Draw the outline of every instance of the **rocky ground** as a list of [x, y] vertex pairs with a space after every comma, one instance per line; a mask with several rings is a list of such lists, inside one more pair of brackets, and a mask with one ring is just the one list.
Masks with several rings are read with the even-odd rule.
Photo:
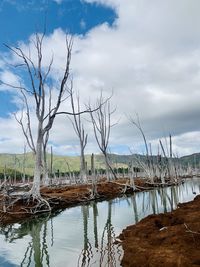
[[166, 214], [151, 215], [145, 218], [135, 225], [129, 226], [122, 232], [119, 238], [121, 239], [124, 252], [124, 255], [122, 261], [122, 266], [127, 267], [195, 267], [200, 266], [200, 194], [192, 201], [187, 203], [179, 204], [179, 208], [174, 211]]

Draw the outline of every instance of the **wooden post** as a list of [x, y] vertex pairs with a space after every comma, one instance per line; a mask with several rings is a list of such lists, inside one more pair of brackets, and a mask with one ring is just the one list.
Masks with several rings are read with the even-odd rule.
[[16, 164], [17, 158], [16, 160], [16, 156], [15, 154], [14, 161], [14, 184], [16, 184], [16, 177], [17, 175], [16, 170]]
[[53, 168], [53, 150], [51, 145], [51, 151], [50, 164], [50, 175], [52, 178]]
[[94, 161], [94, 155], [92, 152], [91, 159], [91, 170], [92, 186], [92, 197], [93, 197], [95, 198], [97, 194], [97, 176], [95, 172]]
[[91, 159], [91, 175], [93, 176], [95, 171], [93, 170], [95, 170], [94, 167], [94, 155], [92, 152]]
[[172, 158], [172, 138], [170, 133], [169, 137], [170, 141], [170, 158]]

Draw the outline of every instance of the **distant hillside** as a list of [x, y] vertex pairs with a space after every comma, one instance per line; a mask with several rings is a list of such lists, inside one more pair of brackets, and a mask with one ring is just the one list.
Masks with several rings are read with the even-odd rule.
[[[15, 169], [19, 172], [23, 172], [23, 163], [25, 159], [25, 173], [29, 175], [33, 175], [34, 165], [34, 158], [32, 153], [27, 153], [24, 160], [24, 154], [0, 154], [0, 173], [3, 173], [5, 169], [7, 173]], [[80, 160], [79, 156], [63, 156], [53, 155], [53, 172], [57, 172], [58, 169], [61, 172], [74, 171], [78, 171], [80, 167]], [[133, 161], [134, 166], [138, 166], [138, 159], [145, 162], [146, 158], [144, 155], [124, 155], [110, 154], [109, 156], [114, 168], [127, 167]], [[195, 153], [197, 154], [188, 155], [180, 158], [180, 163], [186, 166], [189, 164], [194, 167], [195, 166], [200, 166], [200, 153]], [[104, 160], [102, 154], [96, 154], [95, 157], [95, 168], [105, 168]], [[90, 169], [91, 163], [91, 155], [86, 155], [86, 158], [88, 169]], [[48, 161], [50, 166], [50, 155], [48, 155]], [[154, 160], [157, 158], [154, 156]]]
[[[15, 169], [20, 172], [23, 172], [23, 162], [25, 162], [25, 173], [29, 175], [32, 175], [34, 170], [34, 157], [32, 153], [26, 153], [25, 158], [23, 154], [0, 154], [0, 173], [4, 173], [4, 169], [8, 173], [11, 169]], [[80, 167], [80, 157], [78, 156], [62, 156], [54, 155], [53, 158], [53, 172], [57, 172], [58, 169], [61, 172], [75, 171], [79, 171]], [[101, 168], [105, 168], [104, 160], [102, 155], [95, 155], [95, 167], [99, 169]], [[113, 155], [115, 164], [117, 168], [122, 167], [127, 167], [127, 164], [128, 160], [123, 159], [123, 157], [120, 158], [120, 161], [117, 161], [117, 155]], [[90, 169], [91, 163], [91, 155], [86, 155], [86, 160], [88, 168], [89, 169]], [[50, 156], [48, 153], [47, 159], [48, 157], [49, 167], [50, 165]]]
[[200, 167], [200, 153], [195, 153], [193, 154], [181, 157], [180, 159], [182, 164], [186, 166], [189, 164], [190, 166], [195, 167]]

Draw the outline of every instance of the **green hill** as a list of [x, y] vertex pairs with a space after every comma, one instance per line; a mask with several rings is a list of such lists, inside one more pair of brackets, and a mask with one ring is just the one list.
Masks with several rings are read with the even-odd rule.
[[[0, 172], [2, 175], [5, 171], [8, 175], [8, 169], [11, 174], [11, 170], [15, 170], [15, 169], [19, 172], [23, 173], [23, 169], [24, 163], [25, 161], [25, 173], [29, 175], [33, 175], [34, 167], [34, 156], [32, 153], [28, 153], [24, 155], [22, 154], [0, 154]], [[80, 167], [80, 160], [79, 156], [62, 156], [54, 155], [53, 158], [53, 172], [57, 172], [58, 169], [61, 172], [75, 171], [79, 171]], [[104, 160], [102, 155], [95, 155], [95, 168], [105, 168]], [[123, 159], [121, 162], [116, 163], [116, 159], [115, 158], [115, 163], [117, 167], [127, 167], [127, 165]], [[91, 163], [91, 155], [86, 155], [86, 160], [88, 168], [89, 169], [90, 169]], [[49, 165], [50, 167], [50, 155], [48, 154], [47, 156]]]
[[[34, 157], [32, 153], [28, 153], [24, 155], [22, 154], [9, 154], [3, 153], [5, 154], [0, 154], [0, 173], [1, 177], [5, 170], [8, 175], [13, 174], [15, 169], [18, 173], [18, 175], [23, 172], [23, 162], [25, 162], [25, 173], [29, 175], [33, 175], [34, 167]], [[63, 156], [53, 155], [53, 172], [57, 172], [58, 169], [61, 172], [75, 171], [79, 171], [80, 167], [80, 160], [79, 156]], [[133, 161], [134, 165], [138, 167], [138, 163], [136, 159], [137, 158], [139, 159], [144, 162], [147, 158], [143, 155], [124, 155], [110, 154], [109, 156], [114, 168], [128, 167], [129, 163]], [[195, 166], [200, 166], [200, 153], [195, 153], [197, 154], [188, 155], [180, 158], [179, 160], [185, 167], [189, 164], [194, 167]], [[100, 169], [105, 167], [103, 155], [98, 154], [94, 156], [95, 158], [95, 168]], [[88, 168], [90, 170], [91, 162], [91, 155], [86, 155], [86, 160]], [[48, 161], [50, 167], [50, 154], [47, 155]], [[153, 157], [156, 159], [156, 156]]]
[[200, 168], [200, 153], [195, 153], [193, 154], [181, 157], [180, 160], [181, 158], [181, 163], [186, 166], [189, 165], [192, 167], [195, 167]]

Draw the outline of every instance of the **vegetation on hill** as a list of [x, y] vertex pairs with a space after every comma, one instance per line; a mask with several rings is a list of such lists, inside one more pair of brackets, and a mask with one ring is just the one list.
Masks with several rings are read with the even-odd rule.
[[[22, 154], [0, 154], [0, 177], [2, 178], [5, 171], [7, 176], [12, 175], [10, 176], [15, 176], [15, 169], [17, 177], [22, 176], [23, 170], [28, 175], [32, 176], [34, 168], [34, 157], [32, 153], [26, 153], [25, 156]], [[80, 167], [80, 160], [79, 156], [63, 156], [53, 155], [53, 162], [52, 169], [53, 173], [60, 172], [79, 171]], [[138, 167], [138, 160], [145, 161], [146, 157], [143, 155], [124, 155], [110, 154], [109, 156], [113, 165], [113, 168], [127, 168], [132, 161], [134, 166]], [[179, 159], [180, 163], [184, 166], [190, 165], [192, 167], [196, 167], [200, 166], [200, 153], [184, 156]], [[105, 165], [103, 155], [97, 154], [95, 157], [95, 169], [105, 169]], [[86, 155], [87, 168], [90, 169], [91, 165], [91, 155]], [[50, 158], [51, 158], [49, 153], [48, 156], [49, 168], [50, 170]], [[155, 161], [157, 156], [154, 156]], [[25, 168], [24, 166], [25, 161]]]
[[199, 168], [200, 166], [200, 153], [195, 153], [193, 154], [181, 157], [181, 163], [186, 166], [189, 165], [194, 168]]
[[[5, 171], [8, 176], [8, 169], [14, 171], [15, 169], [22, 174], [25, 169], [25, 173], [29, 175], [33, 175], [34, 165], [34, 157], [32, 153], [26, 153], [25, 156], [22, 154], [0, 154], [0, 174], [4, 174]], [[80, 160], [79, 156], [62, 156], [54, 155], [53, 158], [52, 171], [55, 172], [59, 171], [60, 172], [79, 171], [80, 167]], [[95, 155], [95, 167], [98, 169], [103, 169], [106, 167], [105, 166], [102, 155]], [[115, 156], [115, 163], [116, 167], [127, 167], [127, 164], [125, 160], [121, 160], [122, 156], [118, 162], [116, 155]], [[90, 155], [86, 155], [86, 160], [88, 168], [89, 169], [90, 169], [91, 163], [91, 157]], [[47, 158], [48, 156], [49, 170], [50, 168], [51, 157], [48, 153]]]

